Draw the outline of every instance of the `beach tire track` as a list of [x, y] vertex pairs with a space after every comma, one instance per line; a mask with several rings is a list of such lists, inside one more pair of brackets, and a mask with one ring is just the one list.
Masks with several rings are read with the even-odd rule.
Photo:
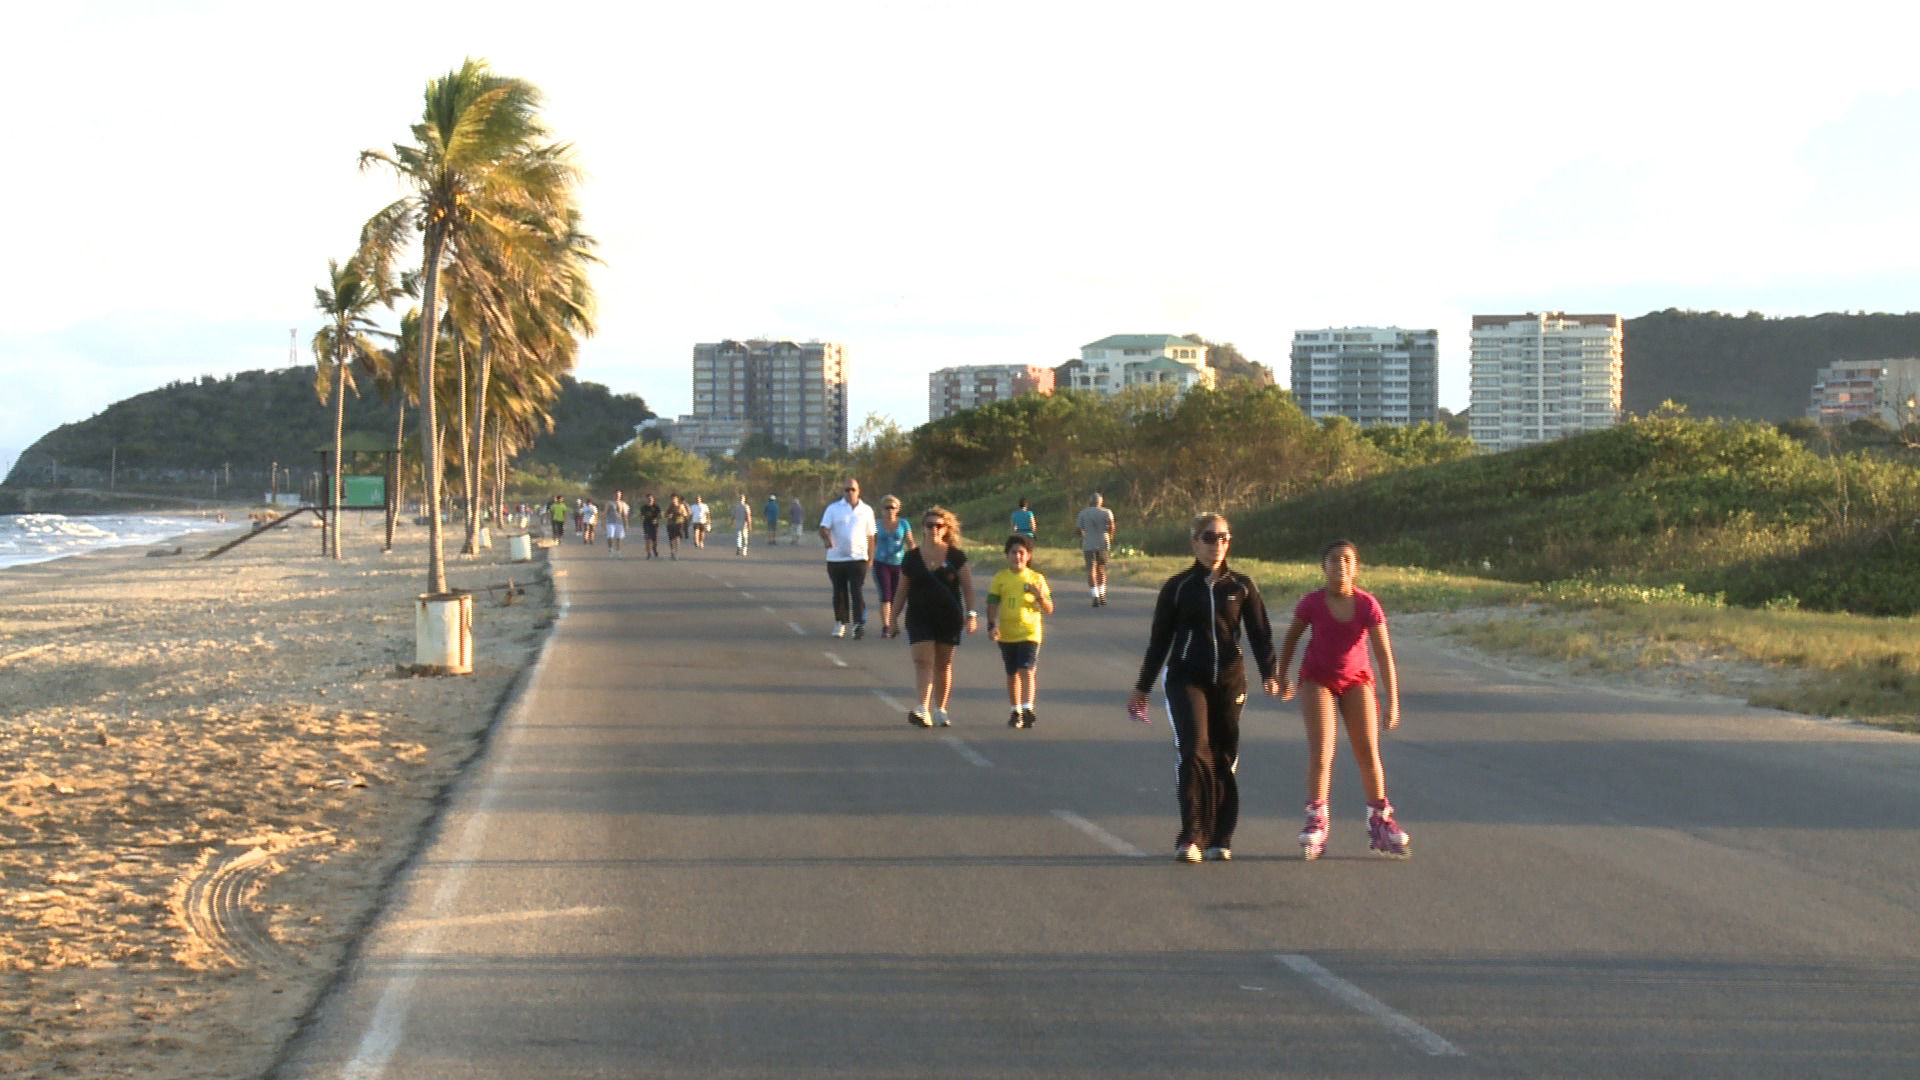
[[231, 846], [222, 850], [204, 871], [187, 885], [183, 906], [185, 919], [194, 934], [237, 966], [270, 969], [298, 966], [298, 960], [275, 944], [270, 935], [246, 905], [247, 899], [273, 871], [272, 860], [289, 852], [264, 848]]

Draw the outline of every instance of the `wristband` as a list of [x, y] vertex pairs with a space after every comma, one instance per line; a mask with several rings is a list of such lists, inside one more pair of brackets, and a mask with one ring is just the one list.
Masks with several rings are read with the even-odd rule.
[[978, 619], [978, 613], [973, 610], [968, 610], [966, 613], [966, 617], [970, 619]]

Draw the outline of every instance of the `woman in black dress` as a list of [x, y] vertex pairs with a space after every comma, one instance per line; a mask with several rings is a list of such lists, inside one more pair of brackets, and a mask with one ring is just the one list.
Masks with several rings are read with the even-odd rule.
[[906, 553], [900, 572], [906, 580], [904, 621], [915, 670], [918, 706], [908, 714], [908, 722], [923, 727], [952, 726], [946, 708], [951, 691], [953, 655], [964, 633], [976, 632], [977, 625], [972, 578], [966, 555], [959, 547], [959, 522], [949, 510], [935, 506], [923, 515], [924, 542]]

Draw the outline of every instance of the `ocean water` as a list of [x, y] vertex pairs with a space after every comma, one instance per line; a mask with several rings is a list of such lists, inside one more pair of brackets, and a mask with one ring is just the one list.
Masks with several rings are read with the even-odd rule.
[[47, 561], [95, 549], [152, 544], [187, 533], [230, 528], [233, 523], [200, 516], [170, 516], [153, 514], [68, 516], [59, 514], [0, 514], [0, 568]]

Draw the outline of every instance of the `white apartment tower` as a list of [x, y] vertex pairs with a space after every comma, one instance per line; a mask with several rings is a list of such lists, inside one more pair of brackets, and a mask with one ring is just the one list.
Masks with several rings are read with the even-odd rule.
[[949, 367], [932, 372], [928, 378], [928, 421], [938, 420], [957, 412], [1031, 393], [1052, 394], [1055, 383], [1055, 371], [1050, 367], [1019, 364], [975, 365]]
[[1344, 416], [1364, 427], [1386, 424], [1404, 426], [1438, 420], [1438, 330], [1409, 330], [1396, 327], [1353, 327], [1295, 331], [1291, 353], [1291, 386], [1297, 405], [1312, 419]]
[[1469, 435], [1481, 449], [1494, 451], [1511, 449], [1614, 426], [1622, 416], [1624, 322], [1618, 314], [1572, 314], [1545, 312], [1520, 315], [1477, 315], [1472, 318]]
[[693, 413], [676, 426], [675, 443], [681, 442], [678, 428], [729, 430], [761, 435], [796, 452], [845, 450], [848, 436], [847, 367], [844, 345], [833, 343], [756, 340], [696, 344], [693, 354]]

